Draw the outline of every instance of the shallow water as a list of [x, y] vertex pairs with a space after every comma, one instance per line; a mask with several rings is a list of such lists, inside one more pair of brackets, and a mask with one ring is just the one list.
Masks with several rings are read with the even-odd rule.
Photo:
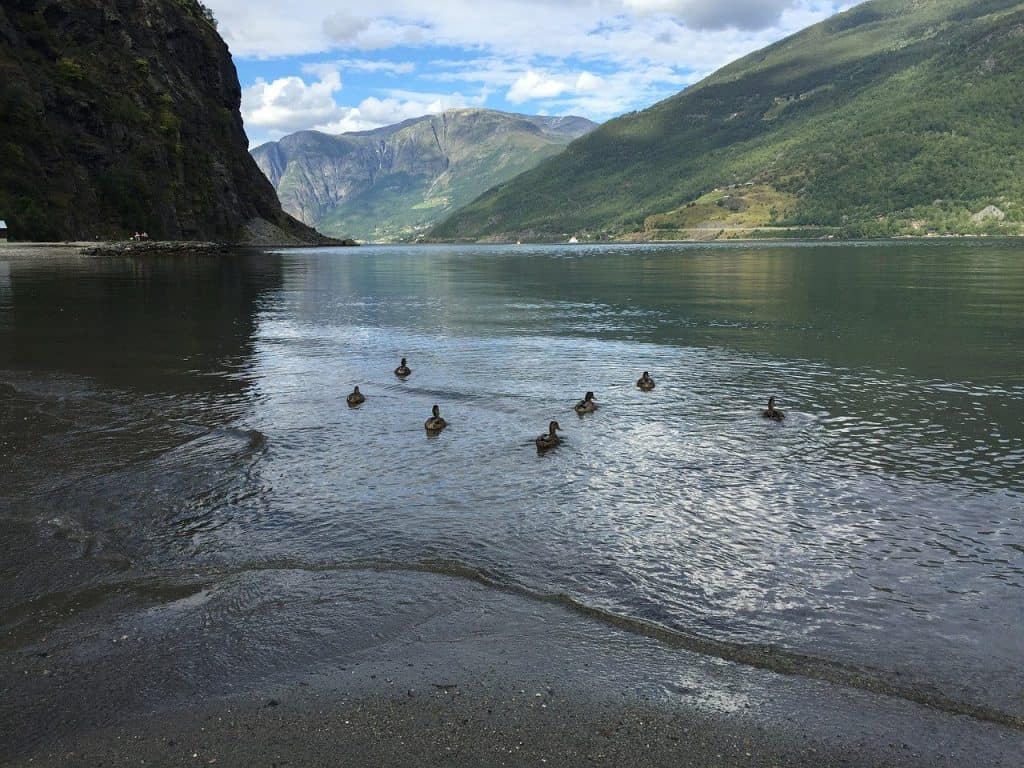
[[[363, 567], [438, 570], [600, 611], [610, 622], [623, 619], [733, 646], [760, 645], [936, 692], [947, 699], [1023, 715], [1024, 706], [1024, 248], [1017, 243], [948, 243], [711, 245], [643, 247], [373, 247], [192, 259], [0, 260], [0, 601], [5, 644], [27, 641], [41, 605], [62, 605], [71, 594], [101, 595], [159, 577], [162, 588], [270, 569], [322, 571]], [[244, 643], [250, 618], [269, 598], [220, 603]], [[555, 418], [565, 428], [566, 444], [540, 457], [531, 442]], [[436, 402], [451, 427], [430, 439], [421, 425]], [[593, 389], [601, 410], [579, 419], [571, 405]], [[788, 416], [780, 425], [759, 416], [770, 393]], [[644, 395], [632, 383], [649, 369], [659, 385]], [[369, 399], [356, 410], [343, 401], [356, 383]], [[404, 355], [414, 372], [406, 382], [390, 373]]]

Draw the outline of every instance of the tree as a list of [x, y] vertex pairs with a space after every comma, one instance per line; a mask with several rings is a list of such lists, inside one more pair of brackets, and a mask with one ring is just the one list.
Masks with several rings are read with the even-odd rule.
[[202, 2], [198, 3], [200, 12], [205, 20], [215, 29], [217, 29], [218, 25], [216, 18], [212, 10]]

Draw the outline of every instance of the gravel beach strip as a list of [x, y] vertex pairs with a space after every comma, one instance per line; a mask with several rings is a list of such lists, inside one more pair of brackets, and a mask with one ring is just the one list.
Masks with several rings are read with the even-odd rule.
[[[1015, 729], [941, 712], [916, 703], [815, 680], [777, 674], [679, 649], [594, 621], [562, 607], [496, 591], [462, 579], [421, 573], [260, 571], [145, 598], [120, 590], [104, 603], [85, 608], [39, 638], [3, 651], [0, 760], [5, 765], [146, 765], [641, 766], [1018, 766], [1024, 735]], [[232, 607], [244, 606], [244, 630]]]

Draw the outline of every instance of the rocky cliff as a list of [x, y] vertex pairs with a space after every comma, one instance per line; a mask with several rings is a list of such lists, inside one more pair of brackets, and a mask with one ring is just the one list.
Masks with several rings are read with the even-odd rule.
[[231, 57], [207, 10], [195, 0], [4, 0], [0, 13], [0, 218], [6, 218], [14, 239], [86, 239], [118, 237], [139, 229], [159, 238], [240, 240], [250, 231], [273, 231], [281, 241], [316, 241], [318, 234], [283, 213], [274, 190], [250, 158], [240, 113], [240, 87]]
[[254, 149], [253, 157], [276, 188], [286, 211], [325, 232], [374, 240], [408, 239], [493, 186], [530, 169], [596, 127], [591, 121], [577, 117], [534, 117], [481, 109], [460, 109], [415, 119], [372, 131], [334, 135], [304, 131]]

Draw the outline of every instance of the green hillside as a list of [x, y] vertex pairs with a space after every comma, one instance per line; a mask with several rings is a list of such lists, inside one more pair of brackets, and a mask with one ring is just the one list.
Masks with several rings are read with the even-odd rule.
[[410, 239], [496, 184], [511, 179], [561, 151], [573, 139], [597, 127], [591, 121], [575, 117], [533, 117], [480, 109], [461, 109], [419, 118], [377, 130], [333, 136], [311, 131], [300, 132], [252, 150], [254, 159], [276, 188], [285, 210], [326, 233], [377, 241]]
[[570, 145], [565, 152], [486, 194], [435, 228], [430, 235], [440, 239], [559, 239], [567, 235], [652, 239], [736, 233], [789, 234], [795, 232], [859, 236], [961, 233], [1024, 234], [1024, 3], [1008, 0], [875, 0], [861, 5], [729, 65], [698, 84], [642, 112], [622, 116]]

